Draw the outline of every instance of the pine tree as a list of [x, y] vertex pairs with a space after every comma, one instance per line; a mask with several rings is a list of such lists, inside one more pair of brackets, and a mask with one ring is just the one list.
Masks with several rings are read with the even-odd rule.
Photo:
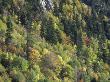
[[7, 46], [11, 44], [12, 44], [12, 35], [11, 35], [13, 31], [13, 29], [12, 20], [10, 16], [7, 18], [7, 26], [6, 37], [5, 42]]

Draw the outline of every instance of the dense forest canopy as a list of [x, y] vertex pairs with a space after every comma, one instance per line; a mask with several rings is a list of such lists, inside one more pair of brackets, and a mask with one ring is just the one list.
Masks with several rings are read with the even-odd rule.
[[110, 82], [110, 26], [110, 0], [0, 0], [0, 82]]

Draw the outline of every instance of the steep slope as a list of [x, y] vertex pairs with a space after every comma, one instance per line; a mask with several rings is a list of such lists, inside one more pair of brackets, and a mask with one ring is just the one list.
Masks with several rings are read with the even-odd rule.
[[109, 82], [110, 71], [109, 66], [110, 68], [110, 11], [110, 0], [0, 0], [0, 82], [63, 82], [72, 82], [76, 81], [83, 82], [93, 82], [91, 81]]

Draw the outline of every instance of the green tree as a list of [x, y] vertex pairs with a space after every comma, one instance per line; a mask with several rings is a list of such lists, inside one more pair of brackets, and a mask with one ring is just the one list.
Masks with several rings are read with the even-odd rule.
[[7, 18], [7, 24], [6, 22], [7, 26], [6, 34], [5, 43], [7, 45], [7, 49], [8, 51], [8, 46], [12, 44], [12, 40], [13, 36], [12, 38], [13, 27], [12, 20], [10, 16]]
[[62, 42], [62, 41], [61, 37], [60, 32], [63, 31], [63, 27], [60, 23], [60, 22], [57, 17], [54, 16], [51, 12], [47, 12], [45, 15], [45, 16], [42, 22], [41, 35], [43, 37], [49, 42], [55, 44], [58, 42]]

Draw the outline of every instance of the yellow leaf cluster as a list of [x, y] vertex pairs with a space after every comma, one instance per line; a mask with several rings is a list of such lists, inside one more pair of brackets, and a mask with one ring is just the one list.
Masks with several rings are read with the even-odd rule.
[[97, 73], [93, 72], [92, 71], [91, 76], [97, 80], [99, 79], [99, 77]]
[[44, 48], [43, 50], [43, 54], [46, 55], [46, 54], [50, 54], [50, 51], [48, 49]]
[[109, 70], [109, 66], [106, 62], [104, 65], [105, 70]]
[[32, 63], [35, 63], [40, 60], [40, 54], [38, 50], [32, 48], [30, 52], [29, 53], [29, 58]]

